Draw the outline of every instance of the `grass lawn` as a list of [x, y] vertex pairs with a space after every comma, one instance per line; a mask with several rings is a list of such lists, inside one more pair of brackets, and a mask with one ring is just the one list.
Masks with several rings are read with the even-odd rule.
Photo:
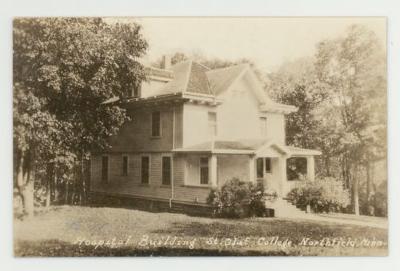
[[182, 214], [164, 213], [155, 213], [119, 208], [61, 206], [48, 209], [41, 209], [34, 218], [27, 220], [14, 220], [14, 252], [16, 256], [145, 256], [149, 255], [160, 256], [175, 256], [179, 255], [192, 256], [203, 255], [212, 256], [245, 255], [249, 256], [268, 255], [286, 256], [307, 255], [342, 256], [368, 255], [379, 256], [387, 255], [387, 230], [378, 228], [294, 219], [260, 218], [254, 218], [234, 220], [198, 217], [194, 217]]

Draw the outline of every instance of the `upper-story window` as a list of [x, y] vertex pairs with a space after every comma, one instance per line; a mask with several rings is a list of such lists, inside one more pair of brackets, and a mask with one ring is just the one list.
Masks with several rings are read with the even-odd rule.
[[141, 84], [137, 84], [139, 85], [133, 87], [132, 94], [131, 92], [132, 97], [139, 98], [141, 95], [141, 86], [142, 88]]
[[161, 135], [161, 115], [160, 111], [156, 111], [152, 113], [151, 118], [152, 116], [151, 120], [152, 124], [151, 129], [151, 135], [154, 137], [160, 137]]
[[260, 122], [261, 136], [265, 137], [266, 135], [267, 137], [267, 118], [265, 117], [260, 117], [259, 120]]
[[212, 137], [217, 135], [217, 117], [216, 112], [208, 112], [208, 127], [209, 135]]

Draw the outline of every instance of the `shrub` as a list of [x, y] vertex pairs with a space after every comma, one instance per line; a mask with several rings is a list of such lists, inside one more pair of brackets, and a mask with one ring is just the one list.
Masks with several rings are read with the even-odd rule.
[[387, 180], [380, 180], [380, 184], [376, 186], [374, 184], [369, 198], [367, 202], [367, 192], [366, 181], [360, 188], [359, 195], [360, 213], [365, 215], [387, 217]]
[[313, 211], [318, 213], [323, 212], [336, 212], [341, 210], [347, 207], [350, 203], [350, 194], [348, 190], [344, 188], [341, 182], [331, 177], [326, 177], [328, 178], [319, 179], [313, 182], [307, 181], [302, 182], [288, 193], [288, 197], [291, 202], [297, 206], [301, 208], [306, 208], [308, 204]]
[[240, 218], [254, 216], [264, 216], [266, 212], [265, 201], [266, 203], [266, 197], [264, 192], [264, 188], [262, 184], [255, 184], [241, 181], [237, 178], [233, 178], [224, 184], [221, 189], [211, 190], [206, 202], [214, 207], [215, 214], [222, 217], [235, 218]]

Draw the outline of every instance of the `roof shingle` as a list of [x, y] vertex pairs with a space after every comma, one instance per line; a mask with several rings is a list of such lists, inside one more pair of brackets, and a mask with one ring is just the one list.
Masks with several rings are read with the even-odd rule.
[[173, 79], [160, 89], [158, 95], [170, 93], [185, 92], [196, 93], [216, 96], [225, 91], [234, 81], [248, 66], [247, 64], [241, 64], [219, 69], [211, 70], [205, 66], [191, 60], [185, 60], [187, 61], [180, 62], [172, 66], [171, 69], [173, 73]]
[[240, 65], [236, 65], [224, 68], [219, 69], [211, 70], [206, 73], [210, 85], [211, 91], [213, 94], [218, 95], [225, 91], [227, 89], [228, 89], [235, 80], [248, 66], [247, 64], [238, 64]]

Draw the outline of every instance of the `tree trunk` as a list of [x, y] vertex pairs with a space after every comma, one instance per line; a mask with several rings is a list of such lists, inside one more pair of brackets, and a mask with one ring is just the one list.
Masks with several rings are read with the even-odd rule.
[[369, 159], [366, 164], [366, 177], [367, 181], [366, 188], [367, 189], [366, 196], [366, 201], [369, 206], [370, 204], [371, 197], [372, 192], [373, 182], [371, 174], [371, 165], [369, 161]]
[[24, 213], [29, 217], [33, 216], [34, 212], [34, 184], [32, 179], [30, 175], [30, 164], [29, 157], [25, 157], [26, 153], [22, 152], [21, 151], [18, 163], [17, 172], [17, 187], [22, 200], [22, 205]]
[[69, 190], [69, 183], [67, 180], [65, 183], [65, 195], [64, 204], [68, 205], [66, 204], [68, 204]]
[[47, 178], [46, 191], [46, 197], [45, 204], [46, 208], [50, 207], [51, 203], [51, 198], [50, 183], [50, 178]]
[[48, 164], [47, 167], [46, 185], [46, 195], [45, 204], [46, 208], [50, 206], [51, 204], [51, 182], [53, 178], [53, 169], [52, 165]]
[[84, 161], [83, 154], [81, 155], [80, 168], [80, 172], [79, 176], [80, 180], [79, 185], [79, 205], [83, 205], [84, 193], [84, 184], [85, 180], [84, 171]]
[[374, 165], [371, 166], [371, 164], [368, 156], [368, 159], [366, 165], [366, 177], [367, 181], [366, 188], [366, 197], [367, 209], [368, 215], [374, 216], [375, 214], [375, 204], [372, 202], [371, 202], [373, 194], [374, 194], [373, 188], [374, 186], [373, 181], [374, 177], [374, 173], [373, 171]]
[[20, 189], [23, 187], [23, 166], [24, 160], [23, 153], [21, 153], [19, 158], [18, 160], [17, 175], [16, 173], [17, 179], [17, 188]]
[[82, 179], [81, 186], [81, 190], [82, 204], [86, 206], [88, 194], [89, 189], [90, 171], [90, 160], [84, 158], [84, 155], [82, 155], [81, 174], [81, 181]]
[[24, 186], [21, 192], [21, 194], [23, 201], [23, 205], [24, 211], [28, 217], [32, 217], [34, 214], [34, 188], [33, 181], [29, 180]]
[[355, 170], [353, 178], [353, 201], [354, 211], [355, 215], [359, 216], [360, 215], [359, 210], [359, 184], [358, 172], [358, 167], [355, 167], [354, 171]]
[[82, 154], [82, 158], [81, 175], [82, 180], [81, 187], [82, 191], [81, 198], [81, 205], [85, 205], [86, 203], [86, 178], [85, 163], [85, 159], [83, 155]]
[[344, 156], [343, 154], [342, 159], [342, 174], [346, 189], [350, 189], [351, 185], [349, 173], [349, 167], [348, 160], [345, 154]]
[[327, 177], [331, 176], [330, 169], [330, 157], [325, 157], [325, 162], [326, 176], [329, 176]]

